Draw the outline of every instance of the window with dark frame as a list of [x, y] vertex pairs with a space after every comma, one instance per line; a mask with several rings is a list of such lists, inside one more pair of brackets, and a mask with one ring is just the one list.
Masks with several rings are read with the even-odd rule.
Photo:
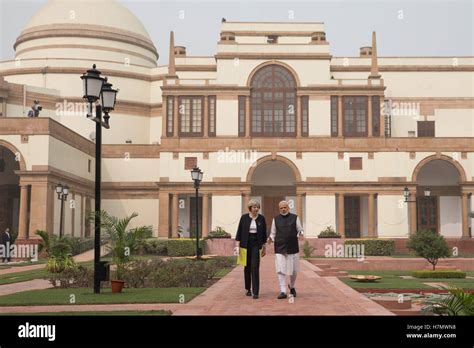
[[245, 126], [246, 114], [246, 97], [244, 96], [239, 96], [238, 99], [238, 123], [239, 121], [238, 130], [239, 128], [238, 135], [241, 136], [245, 136], [246, 128], [245, 130], [246, 124]]
[[301, 135], [304, 136], [308, 136], [309, 132], [309, 96], [302, 96], [301, 99]]
[[209, 127], [208, 132], [209, 136], [216, 136], [216, 96], [209, 96], [208, 99], [208, 108], [209, 124], [208, 122]]
[[353, 137], [363, 137], [368, 135], [367, 128], [367, 124], [368, 112], [367, 108], [368, 104], [368, 96], [343, 96], [343, 124], [344, 136]]
[[338, 135], [338, 96], [331, 96], [331, 136], [333, 137], [337, 137]]
[[350, 170], [362, 170], [362, 157], [350, 157]]
[[204, 109], [203, 97], [179, 97], [179, 136], [203, 136], [203, 107]]
[[372, 106], [371, 104], [372, 112], [372, 135], [376, 137], [381, 135], [380, 134], [380, 110], [381, 112], [380, 97], [378, 96], [372, 96], [371, 100]]
[[290, 71], [283, 67], [278, 65], [268, 65], [256, 72], [251, 83], [251, 132], [253, 136], [285, 137], [296, 136], [296, 82]]
[[174, 110], [174, 98], [173, 96], [170, 96], [166, 97], [166, 121], [167, 119], [166, 128], [166, 132], [167, 136], [173, 136], [173, 130]]
[[418, 121], [417, 124], [417, 133], [418, 137], [435, 137], [435, 121]]

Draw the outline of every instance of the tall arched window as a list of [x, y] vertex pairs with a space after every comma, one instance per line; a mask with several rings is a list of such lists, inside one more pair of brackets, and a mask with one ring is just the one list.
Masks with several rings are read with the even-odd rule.
[[269, 136], [296, 136], [296, 82], [294, 77], [288, 69], [278, 65], [268, 65], [257, 71], [253, 77], [251, 83], [251, 125], [252, 135]]

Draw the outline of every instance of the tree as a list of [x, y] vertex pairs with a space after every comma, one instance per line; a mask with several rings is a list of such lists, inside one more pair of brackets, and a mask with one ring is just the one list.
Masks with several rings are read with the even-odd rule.
[[416, 255], [425, 258], [433, 266], [433, 270], [435, 270], [435, 267], [438, 262], [439, 258], [449, 257], [449, 250], [448, 246], [444, 237], [431, 230], [419, 230], [413, 235], [411, 235], [407, 243], [407, 247], [415, 252]]

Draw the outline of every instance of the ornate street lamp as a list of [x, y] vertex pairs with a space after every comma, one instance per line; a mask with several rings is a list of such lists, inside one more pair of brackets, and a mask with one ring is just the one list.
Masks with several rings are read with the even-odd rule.
[[[96, 69], [95, 63], [92, 68], [82, 75], [84, 93], [83, 97], [89, 104], [87, 117], [93, 120], [96, 124], [96, 153], [95, 157], [96, 161], [95, 166], [95, 232], [94, 255], [94, 293], [100, 293], [100, 275], [101, 271], [100, 256], [100, 230], [101, 192], [101, 157], [102, 135], [102, 127], [109, 129], [109, 112], [114, 110], [118, 90], [112, 88], [112, 84], [108, 83], [106, 78], [100, 76], [101, 72]], [[93, 117], [92, 112], [95, 103], [95, 118]], [[103, 117], [104, 121], [102, 119], [102, 112], [106, 113]]]
[[191, 171], [191, 175], [192, 179], [194, 182], [194, 186], [196, 194], [196, 248], [196, 260], [199, 260], [201, 256], [201, 251], [199, 247], [199, 220], [198, 211], [199, 213], [198, 204], [198, 192], [203, 176], [203, 172], [198, 168], [200, 167], [195, 166]]
[[[409, 200], [410, 193], [408, 187], [405, 187], [403, 192], [404, 198], [404, 202], [407, 203], [416, 203], [417, 201], [416, 196], [414, 200]], [[424, 195], [425, 197], [429, 197], [431, 195], [431, 191], [430, 187], [426, 187], [424, 191]]]
[[69, 193], [69, 188], [67, 185], [63, 185], [59, 183], [56, 187], [57, 198], [61, 201], [60, 216], [60, 222], [59, 237], [62, 238], [63, 234], [63, 211], [64, 201], [66, 201]]

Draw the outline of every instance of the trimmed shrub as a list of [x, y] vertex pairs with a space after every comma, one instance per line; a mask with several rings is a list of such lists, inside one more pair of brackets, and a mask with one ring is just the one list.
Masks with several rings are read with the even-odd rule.
[[[167, 252], [168, 256], [172, 257], [181, 256], [196, 256], [196, 239], [187, 239], [181, 238], [179, 239], [169, 239], [167, 245]], [[199, 247], [203, 248], [202, 238], [199, 242]]]
[[425, 258], [428, 262], [432, 264], [434, 271], [439, 258], [448, 257], [450, 256], [448, 246], [446, 241], [443, 236], [433, 231], [427, 230], [418, 230], [415, 234], [411, 235], [407, 243], [407, 247], [415, 252], [417, 256]]
[[440, 270], [436, 271], [430, 270], [417, 270], [419, 271], [414, 271], [412, 272], [412, 276], [418, 278], [466, 278], [466, 273], [462, 271], [456, 270]]
[[215, 230], [210, 231], [207, 237], [203, 238], [205, 239], [224, 238], [231, 238], [231, 234], [227, 232], [221, 227], [217, 226]]
[[168, 240], [153, 238], [149, 238], [142, 241], [138, 249], [138, 253], [141, 255], [147, 254], [151, 255], [155, 255], [166, 256], [167, 254], [167, 248]]
[[341, 235], [334, 230], [332, 226], [328, 226], [325, 230], [321, 231], [319, 235], [318, 234], [318, 238], [341, 238]]
[[67, 269], [59, 273], [53, 273], [49, 275], [47, 279], [48, 279], [53, 287], [66, 288], [86, 288], [93, 287], [93, 282], [94, 274], [93, 270], [82, 266], [78, 266], [78, 267]]
[[395, 240], [375, 239], [358, 239], [356, 240], [345, 240], [345, 245], [364, 245], [364, 256], [389, 256], [393, 254], [395, 250]]
[[304, 245], [303, 246], [303, 250], [304, 256], [305, 258], [309, 258], [311, 257], [313, 252], [315, 249], [310, 245], [308, 241], [305, 241]]

